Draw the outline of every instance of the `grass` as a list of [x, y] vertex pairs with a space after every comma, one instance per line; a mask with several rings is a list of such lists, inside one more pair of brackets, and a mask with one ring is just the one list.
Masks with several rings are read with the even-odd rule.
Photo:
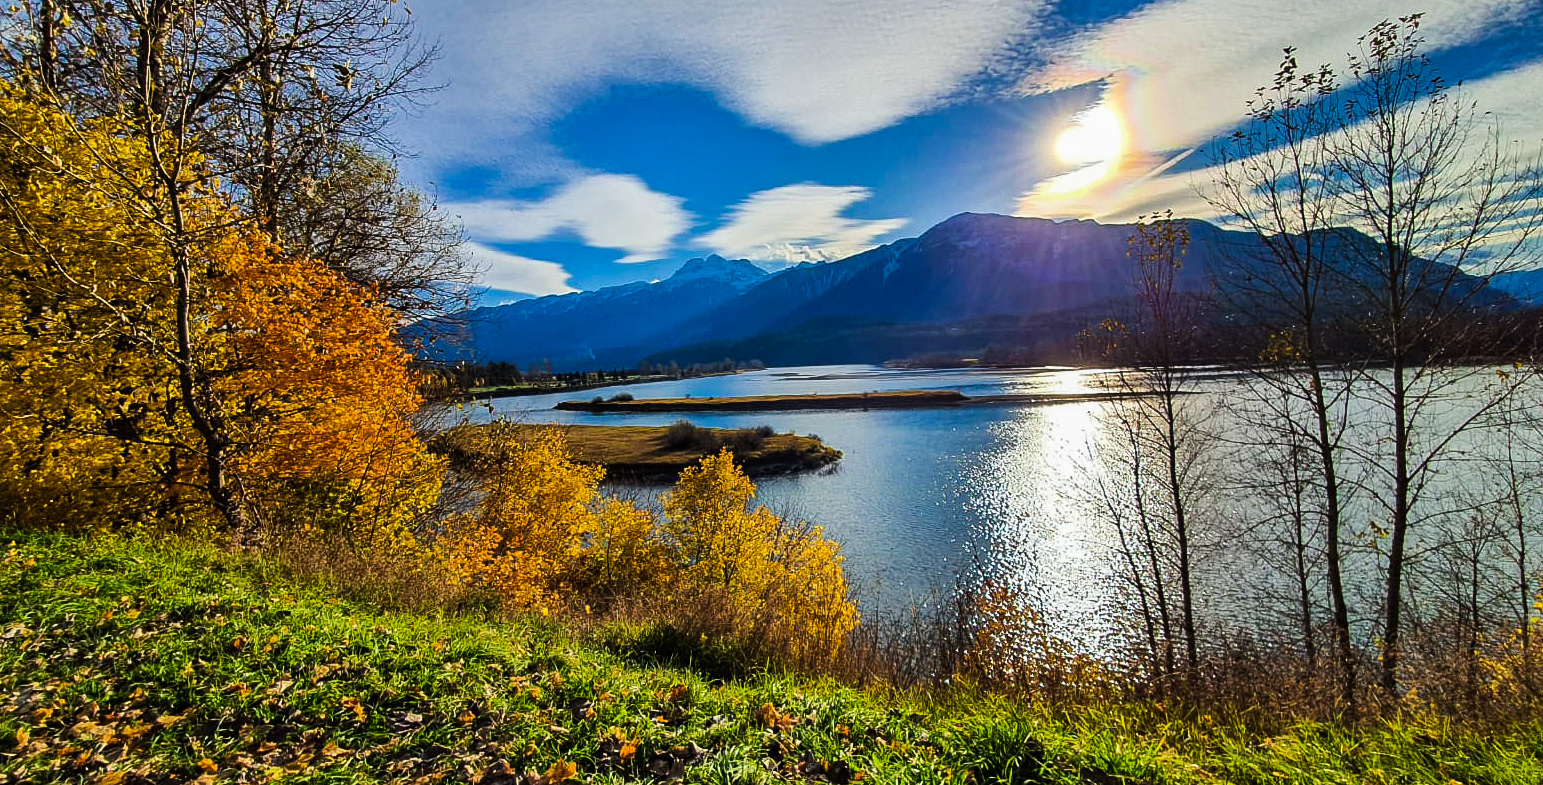
[[785, 782], [972, 783], [1523, 783], [1543, 781], [1543, 734], [1538, 723], [1472, 732], [1411, 716], [1356, 730], [1320, 723], [1285, 724], [1266, 735], [1236, 722], [1189, 714], [1143, 700], [1057, 709], [976, 694], [963, 685], [943, 694], [897, 694], [782, 673], [708, 679], [685, 667], [645, 659], [627, 644], [643, 631], [606, 627], [587, 639], [542, 618], [511, 621], [391, 613], [338, 600], [321, 587], [287, 578], [267, 564], [194, 544], [16, 535], [0, 558], [0, 777], [10, 782], [476, 782], [483, 783], [618, 782], [767, 783]]
[[[613, 476], [673, 479], [682, 470], [726, 445], [734, 448], [736, 460], [752, 477], [818, 469], [840, 460], [841, 452], [825, 445], [815, 436], [802, 436], [789, 433], [742, 438], [757, 429], [694, 428], [694, 436], [687, 444], [670, 438], [670, 426], [625, 426], [565, 425], [560, 427], [566, 436], [571, 453], [578, 462], [606, 465]], [[476, 450], [476, 425], [458, 427], [440, 437], [443, 447], [455, 456], [455, 450]]]

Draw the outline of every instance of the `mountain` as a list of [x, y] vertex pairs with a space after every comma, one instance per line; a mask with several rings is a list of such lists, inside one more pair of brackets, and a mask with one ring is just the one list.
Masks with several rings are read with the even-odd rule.
[[590, 291], [540, 297], [499, 306], [475, 309], [462, 316], [461, 345], [436, 349], [436, 359], [464, 359], [482, 362], [504, 361], [524, 365], [548, 361], [558, 370], [630, 367], [645, 353], [680, 343], [679, 334], [706, 312], [743, 294], [771, 275], [745, 260], [729, 260], [715, 255], [687, 261], [669, 278], [653, 283], [638, 282]]
[[1503, 273], [1495, 276], [1490, 280], [1492, 285], [1521, 301], [1534, 305], [1543, 304], [1543, 269], [1535, 269]]
[[[934, 226], [918, 238], [901, 240], [834, 262], [802, 265], [771, 275], [744, 261], [730, 262], [717, 257], [690, 261], [668, 280], [521, 302], [471, 313], [471, 346], [477, 359], [527, 363], [549, 358], [558, 371], [636, 365], [639, 361], [693, 363], [731, 358], [781, 364], [869, 362], [933, 352], [971, 355], [993, 349], [1000, 356], [1064, 362], [1071, 357], [1077, 332], [1108, 317], [1128, 314], [1135, 295], [1134, 266], [1128, 250], [1133, 226], [963, 213]], [[1182, 220], [1190, 240], [1175, 282], [1179, 291], [1201, 296], [1218, 288], [1227, 292], [1205, 326], [1219, 336], [1236, 333], [1228, 315], [1245, 311], [1269, 320], [1281, 302], [1261, 293], [1277, 287], [1263, 242], [1251, 233], [1226, 231], [1200, 220]], [[1344, 283], [1356, 280], [1354, 260], [1378, 256], [1378, 244], [1360, 233], [1338, 229], [1295, 239], [1346, 265]], [[1338, 285], [1323, 293], [1325, 310], [1346, 315], [1365, 313], [1376, 282], [1367, 277], [1366, 286]], [[1483, 281], [1460, 274], [1448, 291], [1473, 292]], [[1474, 302], [1494, 302], [1502, 297], [1482, 291]]]
[[917, 240], [903, 239], [835, 262], [819, 263], [807, 262], [768, 277], [746, 291], [742, 295], [707, 312], [679, 336], [681, 344], [698, 341], [719, 340], [757, 335], [789, 324], [805, 321], [808, 317], [800, 311], [809, 303], [820, 300], [830, 292], [873, 269], [882, 269], [890, 265]]
[[[1131, 263], [1127, 255], [1129, 226], [964, 213], [936, 225], [881, 266], [869, 265], [789, 314], [789, 323], [826, 316], [857, 316], [873, 320], [901, 322], [949, 322], [996, 315], [1029, 315], [1085, 306], [1131, 293]], [[1205, 263], [1185, 264], [1180, 288], [1199, 289], [1206, 285]], [[1202, 235], [1190, 251], [1206, 257], [1211, 244]], [[1197, 220], [1191, 228], [1193, 236], [1214, 228]]]

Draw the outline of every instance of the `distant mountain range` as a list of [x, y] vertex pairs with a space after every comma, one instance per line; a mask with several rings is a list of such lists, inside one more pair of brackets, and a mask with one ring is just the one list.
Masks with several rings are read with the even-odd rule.
[[[973, 352], [993, 346], [1014, 346], [1045, 362], [1068, 359], [1071, 339], [1081, 328], [1127, 307], [1133, 295], [1132, 263], [1127, 253], [1132, 226], [964, 213], [944, 221], [917, 238], [901, 240], [835, 262], [804, 264], [771, 274], [747, 261], [710, 256], [688, 261], [668, 279], [521, 301], [465, 313], [465, 339], [458, 348], [438, 350], [438, 357], [528, 364], [548, 362], [558, 371], [635, 366], [640, 360], [683, 363], [758, 359], [774, 365], [880, 361], [931, 352]], [[1215, 272], [1239, 269], [1236, 260], [1262, 255], [1261, 243], [1251, 234], [1225, 231], [1203, 221], [1185, 220], [1190, 240], [1176, 286], [1195, 294], [1211, 288]], [[1543, 274], [1524, 274], [1494, 282], [1529, 299], [1543, 290]]]

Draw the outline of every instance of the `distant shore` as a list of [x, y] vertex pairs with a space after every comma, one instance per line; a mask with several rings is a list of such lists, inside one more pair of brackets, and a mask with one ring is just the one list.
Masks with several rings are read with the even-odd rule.
[[677, 381], [739, 374], [742, 371], [717, 371], [689, 376], [679, 376], [668, 374], [658, 374], [628, 377], [621, 379], [575, 384], [557, 384], [545, 385], [528, 383], [524, 384], [474, 388], [458, 396], [453, 400], [466, 401], [511, 397], [516, 397], [580, 392], [609, 387], [668, 381]]
[[645, 413], [711, 411], [775, 411], [821, 409], [868, 409], [933, 408], [972, 405], [1045, 405], [1142, 397], [1150, 393], [1121, 392], [1010, 394], [972, 397], [951, 390], [906, 390], [860, 393], [724, 397], [679, 398], [591, 401], [562, 401], [554, 409], [598, 413]]

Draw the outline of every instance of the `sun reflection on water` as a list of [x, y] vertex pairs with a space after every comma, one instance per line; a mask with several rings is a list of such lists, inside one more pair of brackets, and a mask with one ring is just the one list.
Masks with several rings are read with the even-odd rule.
[[[1108, 629], [1098, 621], [1108, 607], [1112, 584], [1107, 555], [1098, 552], [1106, 537], [1092, 530], [1094, 520], [1074, 491], [1089, 486], [1097, 469], [1089, 448], [1101, 426], [1098, 403], [1074, 403], [1016, 410], [1011, 418], [992, 425], [992, 448], [980, 454], [963, 479], [973, 491], [965, 506], [974, 513], [973, 537], [977, 551], [987, 553], [989, 569], [1020, 587], [1031, 601], [1049, 610], [1064, 634], [1095, 650]], [[1068, 373], [1056, 380], [1057, 391], [1088, 392], [1089, 375]]]

